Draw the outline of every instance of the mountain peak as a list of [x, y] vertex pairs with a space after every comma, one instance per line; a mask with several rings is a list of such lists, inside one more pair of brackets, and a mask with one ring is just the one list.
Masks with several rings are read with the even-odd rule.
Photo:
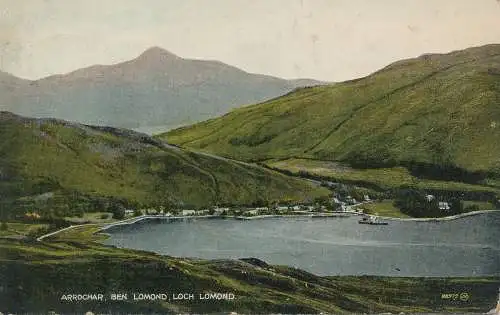
[[0, 72], [0, 109], [37, 117], [52, 117], [84, 123], [129, 128], [163, 126], [173, 127], [215, 117], [244, 104], [259, 103], [289, 92], [297, 86], [289, 81], [267, 76], [247, 73], [241, 70], [218, 61], [189, 59], [180, 57], [160, 47], [150, 47], [133, 59], [109, 65], [95, 65], [64, 74], [56, 75], [33, 81], [12, 78]]
[[163, 60], [180, 59], [182, 58], [160, 47], [156, 46], [154, 46], [144, 51], [138, 58], [138, 59], [147, 60]]

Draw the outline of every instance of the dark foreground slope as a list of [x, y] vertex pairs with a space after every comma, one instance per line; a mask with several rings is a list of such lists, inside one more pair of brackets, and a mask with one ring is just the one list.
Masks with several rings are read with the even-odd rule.
[[[150, 253], [106, 247], [90, 242], [57, 240], [49, 242], [23, 242], [0, 240], [0, 312], [44, 314], [52, 310], [63, 314], [87, 312], [168, 313], [190, 312], [195, 313], [229, 312], [250, 313], [340, 313], [423, 312], [470, 311], [482, 313], [492, 308], [496, 302], [497, 287], [500, 283], [499, 278], [441, 279], [361, 277], [320, 277], [297, 269], [281, 266], [272, 266], [257, 260], [224, 260], [212, 261], [174, 258]], [[133, 293], [167, 293], [168, 301], [133, 301]], [[67, 301], [63, 296], [72, 294], [103, 294], [105, 301]], [[235, 300], [200, 300], [199, 295], [207, 292], [233, 293]], [[172, 294], [187, 293], [194, 294], [195, 298], [187, 301], [173, 300]], [[127, 294], [127, 301], [111, 301], [111, 294]], [[457, 297], [461, 293], [467, 293], [467, 298], [462, 300]], [[442, 294], [458, 295], [455, 299]]]
[[184, 59], [158, 47], [154, 47], [132, 60], [112, 65], [97, 65], [77, 70], [68, 74], [56, 75], [33, 81], [16, 78], [8, 74], [0, 72], [0, 109], [31, 117], [53, 117], [90, 124], [107, 125], [128, 128], [159, 125], [171, 127], [192, 123], [220, 115], [235, 107], [262, 101], [285, 94], [297, 87], [316, 85], [321, 82], [310, 80], [286, 80], [274, 77], [249, 73], [217, 61]]
[[[30, 211], [41, 207], [37, 202], [56, 202], [57, 197], [63, 195], [78, 203], [85, 203], [85, 207], [100, 207], [91, 203], [93, 197], [113, 198], [123, 201], [124, 205], [167, 205], [205, 206], [228, 203], [239, 204], [249, 204], [258, 199], [286, 199], [305, 200], [328, 192], [309, 183], [258, 167], [196, 153], [170, 146], [144, 135], [126, 130], [82, 125], [58, 120], [25, 118], [1, 111], [0, 116], [0, 192], [4, 211], [10, 211], [29, 199], [36, 203]], [[60, 201], [65, 207], [76, 208], [66, 199]]]
[[175, 130], [163, 135], [169, 142], [247, 161], [260, 161], [274, 159], [302, 158], [341, 162], [357, 168], [370, 168], [402, 166], [419, 175], [441, 179], [488, 183], [486, 179], [494, 180], [500, 178], [500, 49], [500, 45], [488, 45], [445, 54], [434, 54], [397, 62], [364, 78], [328, 86], [306, 88], [268, 102], [235, 110], [219, 118]]

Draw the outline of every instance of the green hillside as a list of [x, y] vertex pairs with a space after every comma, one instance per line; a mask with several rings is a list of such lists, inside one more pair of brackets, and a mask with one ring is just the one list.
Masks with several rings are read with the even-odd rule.
[[94, 127], [54, 120], [30, 119], [3, 112], [0, 115], [0, 193], [2, 204], [19, 205], [31, 202], [35, 208], [38, 202], [48, 202], [68, 204], [68, 198], [79, 203], [95, 203], [97, 197], [118, 199], [127, 204], [170, 204], [200, 206], [229, 203], [248, 204], [260, 199], [279, 200], [283, 199], [304, 200], [329, 193], [326, 189], [314, 187], [311, 183], [290, 177], [262, 168], [196, 153], [168, 146], [145, 135], [126, 130], [101, 127]]
[[[203, 313], [253, 313], [316, 314], [322, 312], [337, 314], [368, 313], [453, 312], [483, 312], [494, 307], [499, 277], [471, 278], [406, 278], [362, 276], [322, 277], [297, 269], [284, 266], [271, 265], [254, 258], [238, 260], [216, 260], [182, 259], [141, 251], [112, 248], [90, 241], [84, 235], [74, 238], [60, 239], [47, 242], [0, 240], [0, 280], [2, 284], [0, 292], [0, 308], [1, 312], [34, 313], [83, 314], [90, 310], [97, 313], [158, 314]], [[149, 301], [133, 300], [133, 293], [165, 293], [170, 299], [165, 301]], [[72, 294], [103, 294], [103, 301], [68, 301], [60, 298]], [[211, 292], [234, 294], [234, 300], [199, 300], [198, 295]], [[466, 291], [471, 296], [466, 302], [440, 298], [443, 293]], [[172, 293], [191, 293], [195, 295], [195, 300], [173, 300]], [[127, 294], [127, 300], [111, 301], [111, 294]]]
[[188, 127], [177, 129], [162, 135], [168, 142], [247, 161], [261, 161], [273, 159], [303, 158], [344, 163], [357, 168], [372, 168], [405, 166], [415, 175], [439, 179], [465, 181], [499, 186], [500, 162], [500, 45], [488, 45], [444, 54], [425, 55], [418, 58], [399, 61], [366, 77], [329, 86], [305, 88], [268, 102], [238, 109], [217, 119], [210, 120]]

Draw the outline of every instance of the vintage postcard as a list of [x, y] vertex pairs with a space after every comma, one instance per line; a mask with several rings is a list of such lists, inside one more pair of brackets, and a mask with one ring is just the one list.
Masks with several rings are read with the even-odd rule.
[[0, 0], [0, 314], [500, 314], [500, 1], [490, 0]]

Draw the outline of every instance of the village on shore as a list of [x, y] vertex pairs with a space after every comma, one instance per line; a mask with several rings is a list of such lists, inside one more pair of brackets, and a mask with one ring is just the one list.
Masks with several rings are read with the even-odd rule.
[[193, 216], [224, 216], [247, 217], [251, 217], [271, 215], [279, 215], [312, 214], [316, 213], [320, 214], [350, 214], [348, 213], [362, 214], [363, 210], [355, 208], [358, 206], [367, 203], [372, 202], [369, 195], [364, 195], [363, 201], [359, 201], [349, 195], [344, 198], [340, 197], [334, 197], [330, 200], [324, 200], [310, 204], [299, 204], [289, 205], [271, 204], [266, 206], [248, 207], [221, 207], [215, 206], [205, 209], [193, 210], [195, 209], [167, 209], [161, 205], [157, 208], [137, 209], [124, 209], [124, 218], [136, 217], [145, 215], [162, 217]]

